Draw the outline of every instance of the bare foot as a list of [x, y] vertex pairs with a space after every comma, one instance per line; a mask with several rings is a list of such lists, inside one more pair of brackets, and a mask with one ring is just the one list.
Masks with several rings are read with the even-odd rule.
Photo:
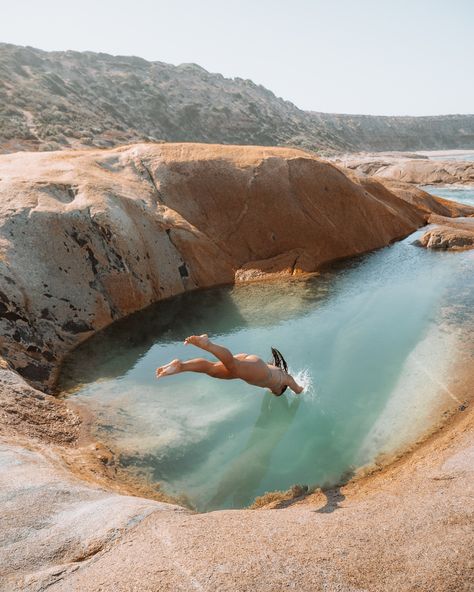
[[210, 341], [207, 334], [203, 334], [199, 336], [193, 335], [188, 337], [184, 340], [184, 344], [186, 345], [191, 344], [201, 348], [204, 349], [209, 345]]
[[156, 369], [156, 378], [160, 378], [178, 373], [181, 369], [181, 360], [176, 359], [163, 366]]

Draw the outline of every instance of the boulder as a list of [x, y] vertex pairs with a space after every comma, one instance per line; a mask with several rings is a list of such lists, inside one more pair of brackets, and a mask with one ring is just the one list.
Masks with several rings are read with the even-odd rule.
[[454, 220], [440, 216], [432, 216], [429, 220], [432, 224], [419, 240], [419, 244], [424, 247], [432, 249], [445, 250], [465, 250], [474, 248], [474, 218], [459, 218]]

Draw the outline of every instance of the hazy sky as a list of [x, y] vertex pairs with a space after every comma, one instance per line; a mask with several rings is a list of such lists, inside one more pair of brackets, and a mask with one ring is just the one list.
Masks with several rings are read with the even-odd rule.
[[292, 101], [300, 108], [330, 112], [423, 115], [454, 113], [474, 113], [474, 0], [111, 0], [0, 0], [0, 41], [32, 46], [47, 50], [88, 50], [141, 57], [172, 63], [195, 62], [212, 72], [220, 72], [226, 76], [248, 78], [269, 88], [277, 95]]

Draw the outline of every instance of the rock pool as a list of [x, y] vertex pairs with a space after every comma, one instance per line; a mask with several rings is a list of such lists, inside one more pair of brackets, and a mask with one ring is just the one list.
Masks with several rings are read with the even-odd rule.
[[452, 200], [472, 206], [474, 206], [474, 187], [467, 185], [453, 185], [451, 186], [423, 186], [422, 189], [440, 197]]
[[[381, 455], [394, 453], [424, 434], [446, 408], [462, 404], [451, 387], [454, 365], [465, 352], [465, 338], [474, 327], [474, 254], [427, 251], [414, 245], [417, 233], [389, 247], [337, 265], [310, 279], [235, 286], [190, 293], [155, 305], [111, 326], [79, 347], [64, 364], [59, 387], [68, 396], [86, 406], [94, 414], [96, 435], [119, 452], [122, 465], [161, 483], [165, 493], [185, 496], [199, 510], [246, 506], [266, 491], [285, 490], [296, 483], [329, 487], [348, 477], [358, 468], [376, 460]], [[300, 398], [290, 393], [278, 398], [239, 381], [218, 381], [202, 375], [184, 374], [155, 381], [154, 368], [174, 358], [190, 358], [205, 353], [181, 342], [189, 334], [205, 332], [235, 352], [253, 352], [269, 360], [271, 344], [279, 348], [288, 360], [291, 370], [307, 383], [307, 390]]]

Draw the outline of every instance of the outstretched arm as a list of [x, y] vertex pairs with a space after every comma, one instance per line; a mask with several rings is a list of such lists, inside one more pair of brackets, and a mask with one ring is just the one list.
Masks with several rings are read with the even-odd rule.
[[287, 377], [286, 384], [295, 394], [299, 394], [304, 390], [302, 386], [298, 385], [292, 376], [288, 374]]

